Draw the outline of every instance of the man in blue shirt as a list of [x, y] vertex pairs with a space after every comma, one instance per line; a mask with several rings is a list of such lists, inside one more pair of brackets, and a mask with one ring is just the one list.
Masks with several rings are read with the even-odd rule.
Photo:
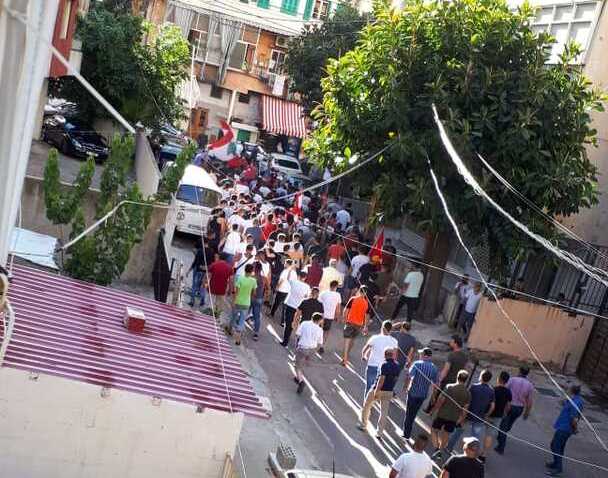
[[555, 432], [550, 446], [553, 453], [553, 461], [545, 465], [548, 469], [547, 476], [561, 476], [562, 472], [562, 458], [564, 454], [566, 443], [570, 436], [577, 433], [577, 426], [583, 406], [583, 402], [580, 393], [580, 386], [576, 385], [572, 385], [569, 390], [570, 399], [563, 402], [562, 409], [554, 424], [554, 428]]
[[420, 359], [414, 362], [409, 370], [409, 376], [405, 379], [404, 390], [407, 390], [406, 414], [403, 429], [403, 435], [405, 439], [409, 439], [411, 435], [413, 425], [418, 412], [427, 397], [429, 388], [431, 384], [436, 385], [438, 381], [438, 368], [431, 362], [432, 352], [431, 348], [426, 347], [418, 351], [420, 355]]

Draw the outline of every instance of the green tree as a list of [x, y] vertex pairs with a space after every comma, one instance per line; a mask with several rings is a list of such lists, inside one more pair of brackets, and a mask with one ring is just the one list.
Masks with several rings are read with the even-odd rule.
[[[149, 45], [142, 40], [154, 27], [138, 16], [132, 15], [127, 8], [112, 7], [96, 2], [86, 16], [79, 19], [77, 33], [82, 42], [83, 59], [81, 69], [82, 75], [132, 124], [139, 122], [154, 129], [164, 122], [174, 123], [184, 116], [183, 103], [176, 93], [179, 85], [188, 75], [187, 69], [190, 63], [189, 43], [183, 37], [179, 28], [173, 25], [164, 25]], [[108, 116], [107, 111], [73, 77], [63, 77], [51, 83], [51, 94], [77, 103], [82, 117], [87, 121]]]
[[322, 101], [321, 80], [326, 72], [326, 67], [328, 60], [338, 58], [344, 53], [350, 50], [355, 46], [360, 32], [366, 21], [366, 17], [361, 15], [357, 10], [348, 5], [340, 5], [333, 16], [321, 24], [306, 25], [302, 34], [291, 39], [288, 46], [288, 54], [285, 62], [287, 73], [291, 81], [290, 89], [300, 94], [303, 106], [308, 112]]
[[[449, 228], [428, 174], [427, 157], [437, 172], [451, 209], [473, 245], [488, 246], [493, 276], [505, 274], [510, 263], [531, 245], [521, 234], [466, 186], [452, 165], [440, 141], [430, 108], [434, 102], [459, 153], [488, 192], [530, 228], [546, 236], [556, 237], [552, 227], [529, 209], [524, 207], [484, 171], [475, 154], [479, 153], [524, 194], [552, 216], [568, 216], [597, 202], [596, 169], [588, 158], [585, 146], [596, 143], [596, 131], [592, 128], [590, 112], [601, 109], [602, 98], [572, 61], [581, 51], [574, 44], [567, 47], [558, 65], [546, 65], [553, 39], [546, 33], [535, 33], [529, 25], [534, 12], [527, 3], [513, 13], [503, 0], [456, 0], [451, 2], [412, 0], [400, 11], [391, 10], [386, 4], [375, 4], [376, 23], [365, 28], [355, 49], [328, 65], [328, 77], [323, 80], [324, 101], [317, 117], [319, 124], [307, 146], [308, 155], [336, 169], [345, 167], [334, 159], [347, 147], [354, 152], [372, 152], [391, 142], [395, 143], [378, 162], [360, 169], [354, 179], [362, 192], [373, 197], [388, 221], [408, 215], [426, 235], [425, 260], [443, 268], [451, 246]], [[442, 273], [428, 270], [422, 309], [426, 317], [436, 316]]]
[[[123, 273], [133, 246], [140, 241], [149, 221], [152, 210], [152, 204], [150, 200], [143, 198], [136, 184], [130, 184], [128, 178], [134, 151], [134, 142], [131, 136], [121, 137], [115, 136], [111, 143], [110, 154], [104, 165], [101, 181], [99, 199], [96, 205], [96, 220], [100, 219], [117, 207], [116, 212], [112, 215], [92, 233], [79, 240], [68, 251], [68, 257], [65, 263], [65, 270], [72, 277], [104, 285], [109, 284]], [[71, 224], [70, 239], [74, 238], [86, 228], [84, 213], [81, 206], [91, 181], [94, 170], [94, 162], [91, 158], [83, 166], [71, 190], [65, 191], [60, 183], [56, 150], [51, 150], [45, 171], [44, 186], [47, 216], [54, 224]]]

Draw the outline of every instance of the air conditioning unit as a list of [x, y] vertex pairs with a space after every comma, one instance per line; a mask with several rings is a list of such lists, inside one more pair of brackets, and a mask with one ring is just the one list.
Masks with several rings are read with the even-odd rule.
[[288, 42], [288, 37], [280, 35], [277, 35], [275, 41], [275, 45], [279, 47], [286, 48], [287, 48]]

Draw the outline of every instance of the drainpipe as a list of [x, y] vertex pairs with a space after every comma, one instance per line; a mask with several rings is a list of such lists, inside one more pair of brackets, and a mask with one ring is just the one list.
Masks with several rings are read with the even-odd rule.
[[228, 115], [227, 119], [227, 123], [230, 124], [233, 115], [237, 94], [238, 93], [236, 89], [233, 89], [231, 97], [229, 107]]

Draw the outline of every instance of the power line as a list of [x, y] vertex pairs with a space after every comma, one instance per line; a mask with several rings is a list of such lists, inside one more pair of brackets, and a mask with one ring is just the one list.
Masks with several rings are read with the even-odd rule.
[[[559, 454], [537, 444], [503, 431], [505, 435], [511, 438], [533, 447], [542, 451], [554, 454], [564, 459], [577, 463], [603, 470], [608, 471], [608, 468], [594, 463]], [[460, 410], [465, 411], [469, 414], [485, 424], [498, 431], [501, 431], [500, 428], [480, 417], [470, 412], [459, 404], [456, 400], [439, 387], [426, 375], [422, 372], [424, 379], [428, 381], [430, 385], [440, 393], [453, 402]], [[383, 322], [380, 315], [374, 306], [372, 301], [368, 296], [368, 301], [373, 313], [373, 318], [377, 320], [381, 325]], [[349, 253], [344, 239], [342, 239], [343, 245], [350, 262], [352, 258]], [[405, 358], [409, 355], [399, 347], [397, 347]], [[355, 277], [360, 287], [364, 285], [360, 281], [359, 277]]]
[[606, 275], [604, 271], [586, 263], [576, 256], [553, 245], [545, 238], [533, 232], [525, 225], [518, 221], [495, 201], [490, 197], [473, 176], [459, 156], [451, 142], [439, 117], [435, 105], [432, 105], [434, 119], [438, 129], [440, 137], [449, 156], [466, 183], [472, 187], [475, 193], [481, 196], [514, 225], [532, 239], [537, 242], [560, 258], [590, 277], [607, 287], [608, 287], [608, 281], [598, 274]]
[[608, 260], [608, 255], [599, 250], [591, 244], [584, 240], [573, 231], [551, 216], [546, 213], [538, 206], [517, 189], [499, 173], [479, 154], [476, 154], [485, 167], [510, 191], [519, 198], [526, 204], [553, 225], [570, 237], [579, 243], [588, 250], [601, 257], [604, 259]]
[[26, 15], [14, 10], [7, 6], [2, 2], [0, 8], [4, 8], [8, 14], [25, 25], [27, 29], [32, 31], [40, 41], [50, 48], [52, 52], [64, 67], [95, 97], [109, 113], [129, 131], [134, 134], [135, 130], [130, 124], [103, 96], [83, 77], [55, 47], [50, 40], [45, 37], [38, 28], [30, 23]]
[[459, 242], [464, 249], [480, 277], [484, 285], [493, 297], [499, 310], [502, 314], [511, 324], [526, 346], [535, 360], [553, 384], [565, 397], [578, 412], [594, 435], [604, 450], [608, 452], [608, 447], [599, 434], [587, 418], [575, 403], [554, 378], [550, 371], [546, 367], [540, 359], [537, 353], [528, 340], [523, 332], [503, 307], [496, 294], [492, 289], [488, 287], [489, 285], [483, 276], [472, 254], [466, 245], [462, 237], [459, 229], [454, 219], [451, 214], [445, 198], [440, 188], [439, 183], [430, 163], [427, 159], [431, 177], [446, 216]]

